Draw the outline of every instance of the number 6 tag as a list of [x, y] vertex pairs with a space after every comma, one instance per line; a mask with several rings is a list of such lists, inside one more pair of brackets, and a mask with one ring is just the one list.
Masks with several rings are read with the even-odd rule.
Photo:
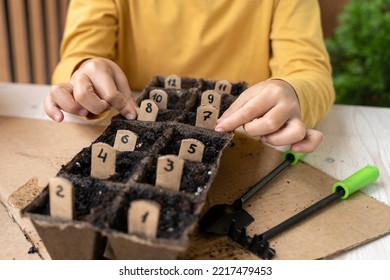
[[184, 164], [184, 160], [175, 155], [166, 155], [158, 158], [157, 166], [156, 185], [166, 189], [169, 189], [175, 191], [179, 191], [181, 184], [181, 180]]
[[134, 151], [136, 144], [137, 138], [137, 134], [131, 131], [127, 130], [118, 130], [116, 134], [116, 136], [114, 144], [114, 148], [119, 151]]
[[91, 176], [97, 178], [102, 179], [106, 179], [115, 173], [116, 161], [116, 150], [109, 145], [105, 143], [96, 143], [92, 145], [91, 162]]

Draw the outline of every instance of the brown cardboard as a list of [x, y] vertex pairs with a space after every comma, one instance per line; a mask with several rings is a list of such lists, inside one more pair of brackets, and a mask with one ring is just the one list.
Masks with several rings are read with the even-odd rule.
[[[0, 196], [12, 215], [37, 246], [43, 258], [50, 258], [38, 236], [34, 234], [33, 228], [29, 221], [20, 217], [19, 210], [10, 206], [7, 202], [9, 196], [32, 177], [37, 176], [40, 180], [39, 185], [45, 185], [49, 178], [55, 175], [63, 163], [67, 163], [79, 150], [86, 146], [100, 134], [103, 128], [74, 124], [48, 122], [5, 117], [0, 117], [0, 128], [4, 136], [0, 138], [3, 166], [0, 176]], [[314, 215], [303, 222], [271, 240], [271, 245], [276, 251], [275, 259], [318, 259], [329, 258], [344, 251], [381, 237], [390, 232], [390, 207], [385, 205], [362, 193], [356, 193], [347, 200], [333, 205]], [[295, 167], [289, 168], [272, 181], [245, 205], [245, 209], [255, 217], [255, 221], [248, 229], [248, 235], [260, 233], [289, 217], [330, 193], [331, 187], [337, 180], [305, 163], [299, 163]], [[251, 186], [281, 162], [281, 152], [240, 134], [236, 134], [233, 140], [234, 145], [226, 150], [223, 156], [217, 176], [211, 188], [203, 211], [215, 203], [231, 203]], [[195, 229], [191, 237], [190, 248], [179, 256], [181, 258], [204, 259], [257, 259], [255, 255], [249, 253], [234, 242], [225, 237], [207, 235]], [[108, 241], [111, 248], [121, 248], [116, 250], [116, 259], [136, 258], [125, 254], [130, 248], [135, 249], [128, 240], [132, 237], [124, 234]], [[89, 249], [89, 256], [93, 255], [94, 249]], [[95, 242], [91, 233], [90, 242]], [[73, 239], [70, 234], [69, 239]]]

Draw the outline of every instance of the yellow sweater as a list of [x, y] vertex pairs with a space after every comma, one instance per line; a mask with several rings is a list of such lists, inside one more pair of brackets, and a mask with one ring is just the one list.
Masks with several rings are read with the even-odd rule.
[[329, 58], [324, 45], [322, 34], [318, 0], [83, 0], [71, 0], [61, 48], [61, 59], [53, 74], [52, 83], [67, 82], [77, 64], [85, 58], [98, 57], [105, 57], [113, 60], [121, 67], [127, 76], [131, 89], [140, 90], [149, 82], [152, 76], [173, 74], [212, 79], [226, 79], [233, 82], [246, 81], [250, 85], [272, 78], [283, 79], [293, 86], [299, 98], [303, 120], [308, 127], [314, 126], [327, 112], [334, 100], [334, 95]]

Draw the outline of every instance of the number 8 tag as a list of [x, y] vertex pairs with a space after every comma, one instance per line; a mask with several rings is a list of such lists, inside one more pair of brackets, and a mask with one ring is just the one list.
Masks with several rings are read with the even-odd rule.
[[159, 109], [157, 105], [153, 100], [149, 99], [146, 99], [141, 102], [139, 111], [138, 118], [136, 118], [140, 121], [156, 121], [157, 116]]

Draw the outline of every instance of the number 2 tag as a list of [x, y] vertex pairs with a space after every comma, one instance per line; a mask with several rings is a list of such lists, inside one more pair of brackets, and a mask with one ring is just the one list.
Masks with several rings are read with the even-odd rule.
[[184, 165], [184, 160], [175, 155], [166, 155], [158, 158], [157, 166], [156, 185], [166, 189], [169, 189], [175, 191], [179, 191], [181, 183], [181, 179]]
[[184, 159], [186, 160], [197, 161], [201, 162], [202, 160], [204, 150], [205, 146], [204, 145], [201, 141], [194, 139], [182, 139], [181, 144], [179, 152], [179, 157]]
[[51, 217], [58, 218], [69, 221], [73, 219], [74, 211], [74, 198], [73, 185], [67, 180], [63, 178], [58, 177], [50, 178], [49, 185], [50, 212]]
[[96, 143], [92, 145], [91, 162], [91, 176], [97, 178], [102, 179], [106, 179], [115, 173], [116, 161], [116, 150], [109, 145], [105, 143]]

